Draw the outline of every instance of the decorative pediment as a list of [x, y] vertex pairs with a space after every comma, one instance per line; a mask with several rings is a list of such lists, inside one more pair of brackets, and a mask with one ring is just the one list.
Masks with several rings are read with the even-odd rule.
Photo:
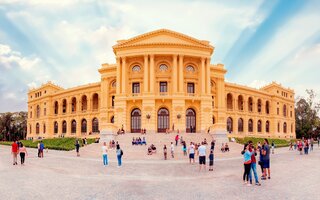
[[158, 30], [143, 34], [127, 40], [122, 40], [117, 42], [119, 43], [112, 48], [116, 49], [126, 47], [135, 46], [156, 45], [164, 44], [165, 45], [176, 45], [191, 46], [203, 48], [213, 49], [213, 48], [209, 43], [208, 41], [199, 40], [183, 34], [169, 30], [165, 29], [161, 29], [159, 30]]

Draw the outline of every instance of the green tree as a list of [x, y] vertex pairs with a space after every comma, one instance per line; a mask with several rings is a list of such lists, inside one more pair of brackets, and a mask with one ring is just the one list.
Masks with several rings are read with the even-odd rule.
[[3, 140], [7, 140], [11, 141], [15, 139], [25, 139], [26, 135], [27, 123], [27, 113], [25, 112], [21, 112], [13, 113], [7, 112], [9, 113], [4, 113], [0, 114], [0, 139]]
[[315, 131], [319, 125], [319, 119], [318, 112], [319, 114], [320, 103], [315, 101], [316, 93], [312, 90], [306, 90], [308, 96], [307, 98], [301, 97], [297, 99], [295, 109], [296, 130], [296, 134], [297, 138], [305, 137], [307, 138], [311, 137], [315, 137], [316, 132]]

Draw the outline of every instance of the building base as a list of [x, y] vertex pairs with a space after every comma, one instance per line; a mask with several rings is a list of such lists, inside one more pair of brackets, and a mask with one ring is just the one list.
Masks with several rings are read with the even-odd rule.
[[227, 131], [225, 130], [214, 130], [210, 133], [212, 137], [216, 142], [216, 146], [218, 144], [226, 143], [230, 141], [229, 140], [227, 136]]
[[115, 140], [117, 136], [113, 131], [112, 129], [105, 129], [101, 131], [100, 134], [100, 141], [98, 142], [102, 143], [104, 142], [109, 143], [111, 139], [112, 140]]

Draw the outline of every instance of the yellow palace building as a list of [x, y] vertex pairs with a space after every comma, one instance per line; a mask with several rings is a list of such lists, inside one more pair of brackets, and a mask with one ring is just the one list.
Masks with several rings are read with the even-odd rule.
[[278, 138], [295, 138], [294, 91], [274, 82], [260, 89], [256, 89], [231, 83], [225, 82], [225, 76], [226, 70], [223, 64], [211, 64], [210, 60], [215, 48], [208, 41], [196, 39], [186, 35], [165, 29], [161, 29], [124, 40], [120, 40], [112, 47], [117, 60], [115, 64], [103, 64], [99, 70], [101, 77], [101, 82], [65, 89], [49, 82], [36, 89], [28, 90], [28, 126], [27, 135], [28, 139], [60, 137], [97, 137], [102, 134], [115, 134], [121, 127], [127, 132], [139, 133], [143, 128], [148, 133], [172, 131], [187, 132], [203, 132], [212, 134], [215, 138], [226, 137], [241, 137], [248, 136]]

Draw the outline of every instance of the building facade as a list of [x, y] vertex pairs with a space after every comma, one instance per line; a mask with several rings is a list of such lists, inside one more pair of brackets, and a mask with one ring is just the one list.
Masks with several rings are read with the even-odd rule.
[[101, 131], [110, 130], [114, 132], [122, 128], [127, 132], [141, 132], [141, 129], [146, 129], [147, 133], [171, 131], [190, 132], [206, 132], [217, 135], [226, 134], [230, 137], [242, 137], [246, 136], [288, 138], [295, 138], [294, 91], [274, 82], [262, 88], [257, 89], [226, 82], [224, 78], [226, 71], [223, 64], [211, 64], [210, 60], [215, 48], [207, 41], [200, 40], [169, 30], [161, 29], [126, 40], [119, 40], [113, 48], [116, 59], [116, 64], [103, 64], [99, 70], [101, 77], [101, 82], [65, 89], [49, 82], [36, 89], [28, 90], [28, 138], [74, 137], [89, 136], [97, 137]]

